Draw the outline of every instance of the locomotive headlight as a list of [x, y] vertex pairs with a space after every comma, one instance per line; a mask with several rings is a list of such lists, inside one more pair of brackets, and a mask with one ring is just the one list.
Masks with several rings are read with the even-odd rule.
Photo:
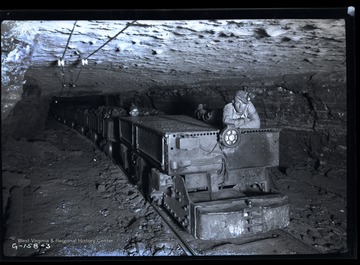
[[95, 143], [97, 143], [98, 139], [98, 137], [97, 133], [93, 132], [92, 135], [92, 141]]
[[111, 142], [108, 142], [105, 146], [105, 151], [111, 158], [113, 154], [113, 147]]
[[222, 130], [220, 134], [220, 142], [226, 147], [236, 147], [240, 142], [240, 131], [234, 127], [228, 126]]

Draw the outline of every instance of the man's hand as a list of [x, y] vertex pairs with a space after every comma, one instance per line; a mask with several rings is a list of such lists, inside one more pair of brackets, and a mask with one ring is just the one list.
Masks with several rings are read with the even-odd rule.
[[235, 126], [236, 128], [240, 128], [241, 126], [245, 124], [246, 121], [244, 120], [247, 118], [239, 118], [241, 119], [237, 119], [235, 122]]

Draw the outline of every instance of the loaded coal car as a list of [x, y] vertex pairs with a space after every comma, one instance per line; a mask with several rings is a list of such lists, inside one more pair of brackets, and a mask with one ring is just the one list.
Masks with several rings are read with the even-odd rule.
[[[94, 139], [100, 137], [105, 142], [103, 150], [124, 169], [133, 183], [137, 185], [149, 201], [162, 207], [185, 229], [197, 239], [207, 240], [228, 239], [257, 234], [286, 227], [289, 223], [289, 199], [283, 194], [277, 192], [268, 173], [268, 168], [279, 166], [279, 130], [275, 128], [253, 129], [236, 129], [228, 126], [221, 130], [192, 117], [181, 115], [152, 115], [131, 117], [123, 115], [112, 117], [97, 115], [96, 119], [85, 110], [72, 107], [57, 106], [53, 112], [59, 121], [78, 129], [79, 133], [88, 132], [84, 134], [100, 146]], [[81, 117], [75, 113], [84, 113]], [[116, 149], [116, 153], [110, 151]]]
[[118, 139], [119, 135], [118, 130], [118, 117], [127, 115], [125, 109], [118, 107], [111, 107], [105, 106], [95, 107], [84, 105], [73, 105], [65, 103], [53, 103], [51, 109], [51, 113], [56, 120], [76, 130], [81, 134], [85, 136], [101, 149], [111, 158], [116, 162], [119, 157], [118, 153], [119, 149]]

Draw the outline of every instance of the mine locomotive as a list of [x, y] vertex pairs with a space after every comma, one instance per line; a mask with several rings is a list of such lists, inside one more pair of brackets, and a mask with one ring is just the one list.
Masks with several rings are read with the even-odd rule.
[[86, 107], [58, 103], [51, 110], [57, 120], [73, 128], [90, 139], [123, 168], [133, 183], [137, 185], [148, 201], [164, 208], [173, 219], [197, 239], [207, 240], [228, 239], [257, 234], [286, 227], [289, 223], [289, 200], [287, 196], [278, 192], [275, 188], [268, 172], [268, 168], [279, 166], [279, 129], [273, 128], [251, 129], [237, 129], [229, 126], [219, 129], [187, 115], [149, 115], [132, 117], [123, 112], [113, 115], [109, 109], [104, 108], [91, 111]]

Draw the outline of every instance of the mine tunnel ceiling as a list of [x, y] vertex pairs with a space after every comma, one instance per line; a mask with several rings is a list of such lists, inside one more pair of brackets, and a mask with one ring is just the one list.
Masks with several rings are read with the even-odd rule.
[[344, 66], [345, 50], [345, 21], [340, 19], [213, 19], [211, 20], [95, 20], [17, 21], [13, 31], [18, 41], [22, 43], [27, 53], [27, 76], [34, 78], [42, 90], [43, 95], [57, 93], [66, 87], [68, 91], [67, 96], [117, 93], [121, 91], [144, 90], [154, 87], [183, 86], [221, 86], [229, 83], [240, 84], [244, 78], [268, 77], [313, 72], [325, 72], [335, 70], [339, 65]]

